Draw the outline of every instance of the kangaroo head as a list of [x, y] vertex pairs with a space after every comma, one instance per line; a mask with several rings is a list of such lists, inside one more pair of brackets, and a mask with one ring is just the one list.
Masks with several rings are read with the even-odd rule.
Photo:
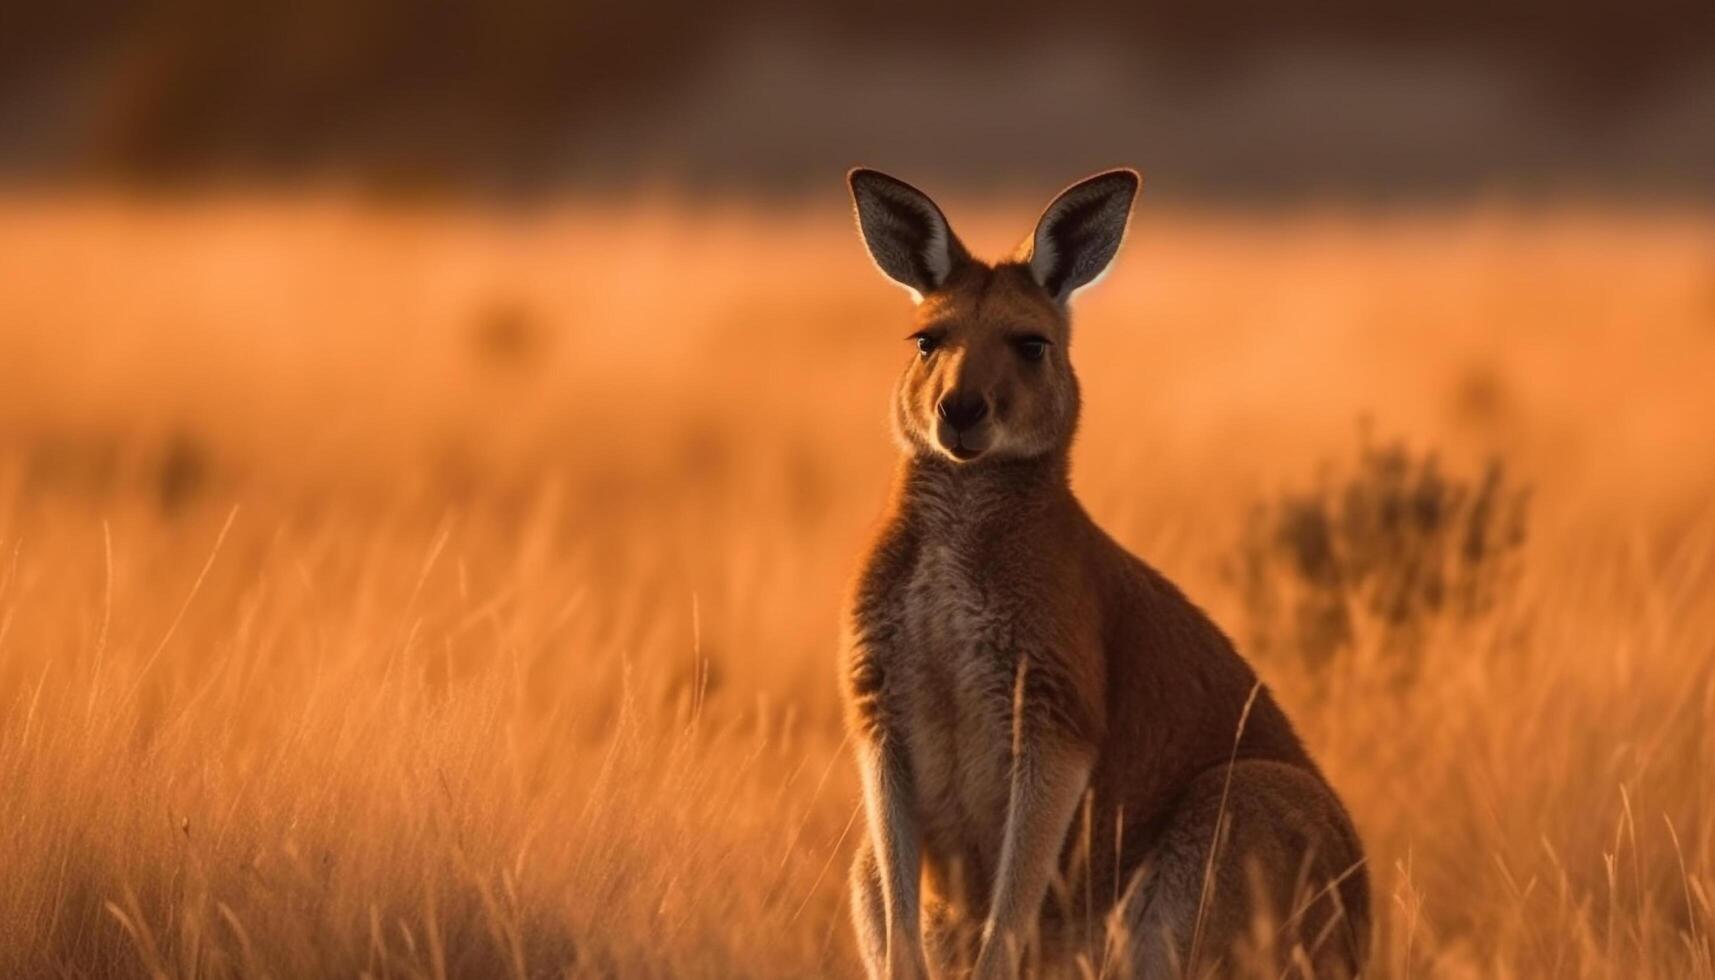
[[1039, 456], [1067, 447], [1075, 429], [1079, 406], [1078, 386], [1068, 358], [1070, 296], [1102, 275], [1121, 245], [1140, 177], [1125, 168], [1096, 175], [1065, 189], [1044, 211], [1035, 228], [1009, 259], [991, 265], [970, 257], [936, 204], [916, 188], [880, 172], [859, 168], [848, 175], [862, 237], [881, 272], [909, 290], [916, 301], [912, 355], [895, 389], [894, 429], [909, 452], [940, 454], [957, 462]]

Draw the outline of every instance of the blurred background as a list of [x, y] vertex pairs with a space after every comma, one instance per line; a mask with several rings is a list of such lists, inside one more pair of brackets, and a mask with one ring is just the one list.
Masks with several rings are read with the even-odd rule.
[[108, 179], [175, 188], [207, 181], [287, 183], [334, 180], [394, 190], [514, 192], [674, 183], [760, 193], [817, 188], [857, 160], [965, 188], [1049, 181], [1122, 160], [1144, 166], [1154, 195], [1223, 199], [1585, 192], [1624, 197], [1708, 197], [1715, 186], [1715, 9], [1700, 0], [1638, 0], [1634, 3], [1456, 0], [1431, 6], [1339, 0], [1285, 5], [1264, 0], [1123, 7], [1091, 2], [910, 6], [882, 3], [807, 5], [780, 2], [591, 4], [517, 0], [423, 4], [404, 0], [235, 4], [206, 0], [12, 5], [0, 43], [0, 172], [14, 180]]
[[[1094, 295], [1174, 372], [1143, 376], [1159, 405], [1184, 397], [1174, 385], [1221, 391], [1223, 430], [1261, 432], [1268, 405], [1305, 387], [1277, 372], [1280, 389], [1209, 382], [1274, 369], [1272, 344], [1293, 345], [1292, 322], [1367, 342], [1404, 341], [1401, 320], [1419, 319], [1453, 379], [1402, 365], [1408, 384], [1450, 387], [1494, 408], [1498, 441], [1519, 388], [1538, 386], [1576, 402], [1594, 387], [1540, 365], [1504, 382], [1495, 351], [1526, 345], [1526, 322], [1604, 315], [1630, 285], [1576, 303], [1557, 281], [1595, 290], [1606, 262], [1697, 266], [1715, 189], [1715, 7], [1700, 0], [1640, 0], [1632, 5], [1453, 2], [1431, 10], [1344, 0], [1285, 6], [1260, 0], [1128, 10], [1087, 2], [906, 9], [883, 4], [454, 2], [15, 4], [0, 35], [0, 256], [11, 288], [0, 300], [0, 422], [58, 471], [101, 470], [116, 444], [153, 443], [164, 470], [206, 478], [247, 469], [273, 487], [318, 469], [342, 479], [423, 470], [435, 486], [487, 485], [502, 466], [524, 483], [565, 461], [569, 435], [670, 417], [649, 452], [712, 460], [806, 420], [758, 395], [786, 364], [858, 391], [879, 383], [853, 356], [892, 357], [872, 342], [900, 318], [846, 227], [843, 171], [857, 163], [893, 171], [937, 196], [980, 254], [1006, 253], [1055, 189], [1094, 169], [1130, 164], [1146, 174], [1133, 248], [1121, 261], [1132, 299]], [[1345, 428], [1391, 393], [1400, 431], [1417, 424], [1373, 357], [1316, 416]], [[726, 384], [765, 426], [729, 440], [690, 392]], [[1603, 340], [1670, 365], [1696, 364], [1632, 323]], [[1656, 419], [1684, 407], [1659, 384], [1622, 410]], [[1701, 317], [1708, 288], [1692, 273], [1678, 302]], [[663, 390], [641, 414], [617, 404], [626, 389]], [[1629, 440], [1646, 465], [1661, 465], [1660, 435]], [[1366, 259], [1422, 280], [1390, 287]], [[1222, 326], [1192, 332], [1172, 304]], [[1460, 305], [1474, 290], [1506, 306], [1499, 311]], [[1219, 337], [1267, 337], [1234, 354]]]

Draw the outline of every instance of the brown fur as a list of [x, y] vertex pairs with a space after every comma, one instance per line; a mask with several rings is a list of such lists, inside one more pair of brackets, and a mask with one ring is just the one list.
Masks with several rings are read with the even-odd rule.
[[[990, 266], [970, 259], [947, 233], [956, 253], [945, 281], [924, 283], [915, 326], [940, 342], [927, 356], [914, 352], [897, 386], [893, 417], [904, 451], [884, 518], [850, 596], [843, 629], [843, 688], [864, 774], [871, 832], [853, 867], [854, 906], [863, 954], [872, 976], [907, 976], [975, 961], [980, 975], [1006, 976], [1024, 952], [1047, 969], [1082, 954], [1109, 976], [1234, 972], [1259, 921], [1271, 922], [1280, 948], [1261, 952], [1277, 963], [1299, 944], [1300, 966], [1323, 977], [1361, 970], [1368, 939], [1368, 895], [1360, 843], [1347, 815], [1271, 696], [1220, 630], [1167, 579], [1119, 546], [1093, 522], [1069, 489], [1067, 460], [1079, 406], [1067, 312], [1022, 259]], [[989, 414], [963, 441], [936, 414], [941, 398], [962, 393], [986, 399]], [[1040, 362], [1020, 355], [1020, 336], [1049, 342]], [[1218, 823], [1228, 829], [1214, 861], [1209, 853]]]

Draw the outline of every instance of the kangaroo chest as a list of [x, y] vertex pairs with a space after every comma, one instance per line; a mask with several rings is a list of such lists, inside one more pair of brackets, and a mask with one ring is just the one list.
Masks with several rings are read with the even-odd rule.
[[991, 572], [948, 545], [929, 543], [922, 549], [898, 591], [907, 665], [907, 741], [928, 856], [934, 862], [955, 865], [963, 876], [976, 875], [965, 887], [982, 888], [991, 877], [1003, 833], [1010, 782], [1013, 694], [1020, 654], [1018, 639], [1032, 610], [1001, 599]]

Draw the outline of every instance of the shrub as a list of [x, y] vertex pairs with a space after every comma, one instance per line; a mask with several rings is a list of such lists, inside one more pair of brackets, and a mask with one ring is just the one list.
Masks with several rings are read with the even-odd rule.
[[1430, 626], [1437, 622], [1470, 623], [1490, 611], [1515, 578], [1526, 528], [1527, 491], [1509, 484], [1502, 461], [1492, 458], [1473, 480], [1446, 474], [1433, 451], [1416, 457], [1402, 441], [1379, 445], [1364, 433], [1355, 461], [1328, 463], [1315, 487], [1255, 504], [1246, 516], [1240, 541], [1224, 571], [1240, 592], [1247, 616], [1250, 648], [1263, 657], [1296, 657], [1314, 671], [1362, 641], [1373, 646], [1403, 678], [1411, 674]]

